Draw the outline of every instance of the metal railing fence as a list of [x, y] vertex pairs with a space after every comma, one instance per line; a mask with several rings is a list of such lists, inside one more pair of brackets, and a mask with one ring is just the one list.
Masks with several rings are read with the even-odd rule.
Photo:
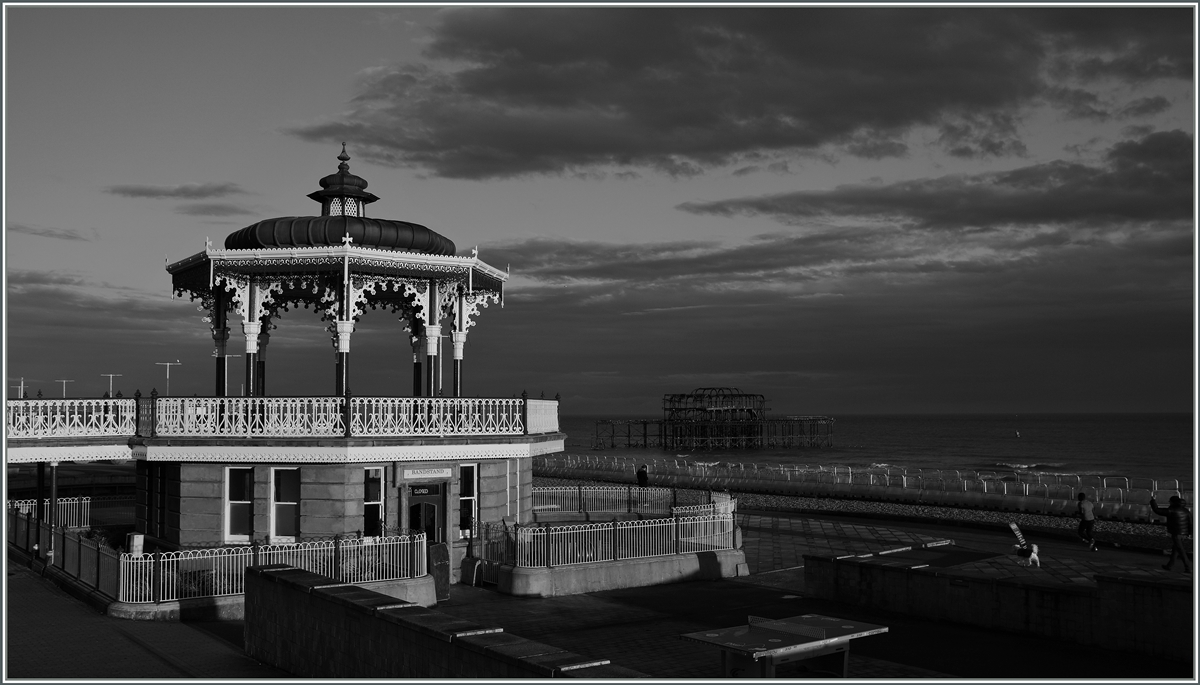
[[[56, 524], [69, 528], [87, 528], [90, 524], [90, 515], [91, 497], [86, 497], [57, 498], [57, 514], [55, 520]], [[30, 513], [36, 505], [36, 499], [8, 500], [8, 507], [26, 514]], [[48, 520], [50, 516], [50, 498], [44, 498], [41, 512], [42, 518]]]
[[[1161, 505], [1172, 495], [1178, 495], [1192, 508], [1196, 502], [1193, 480], [1113, 477], [938, 469], [907, 469], [896, 467], [863, 468], [835, 465], [698, 462], [691, 460], [591, 455], [556, 454], [534, 457], [534, 475], [569, 478], [587, 477], [631, 481], [639, 464], [649, 463], [652, 482], [689, 489], [730, 489], [750, 492], [886, 499], [892, 498], [934, 504], [1020, 510], [1047, 513], [1063, 513], [1065, 505], [1072, 503], [1081, 492], [1100, 505], [1097, 514], [1100, 518], [1142, 521], [1155, 520], [1147, 505], [1152, 495]], [[680, 514], [704, 509], [683, 509]]]
[[532, 494], [534, 511], [560, 511], [564, 512], [670, 514], [674, 501], [674, 492], [671, 488], [624, 486], [555, 486], [551, 487], [534, 487]]
[[15, 507], [8, 507], [6, 515], [7, 543], [27, 553], [42, 553], [50, 564], [114, 600], [132, 603], [152, 603], [200, 597], [214, 597], [244, 594], [244, 569], [252, 564], [285, 563], [328, 576], [340, 582], [361, 582], [417, 578], [427, 574], [426, 538], [425, 533], [373, 538], [354, 538], [284, 544], [175, 551], [138, 555], [118, 552], [78, 532], [40, 522]]
[[244, 571], [249, 566], [271, 563], [286, 563], [330, 577], [339, 582], [361, 582], [415, 578], [427, 575], [427, 564], [424, 532], [411, 535], [373, 538], [352, 538], [284, 544], [192, 550], [137, 555], [126, 553], [120, 556], [121, 579], [118, 600], [130, 603], [152, 603], [200, 597], [214, 597], [244, 594]]
[[503, 524], [484, 524], [480, 526], [480, 537], [472, 541], [471, 556], [486, 562], [526, 568], [541, 568], [654, 557], [733, 548], [735, 523], [733, 514], [723, 514], [556, 526], [507, 526]]

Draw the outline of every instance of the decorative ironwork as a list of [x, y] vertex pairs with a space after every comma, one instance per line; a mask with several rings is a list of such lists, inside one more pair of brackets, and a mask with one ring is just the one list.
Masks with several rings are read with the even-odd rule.
[[118, 436], [135, 434], [135, 399], [125, 399], [69, 399], [7, 400], [6, 438], [17, 438]]

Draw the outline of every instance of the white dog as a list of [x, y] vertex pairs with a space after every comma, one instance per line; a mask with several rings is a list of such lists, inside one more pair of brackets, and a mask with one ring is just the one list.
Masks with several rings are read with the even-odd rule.
[[1038, 556], [1039, 549], [1037, 544], [1031, 544], [1027, 547], [1016, 545], [1013, 546], [1013, 553], [1018, 557], [1017, 562], [1019, 566], [1035, 566], [1040, 568], [1040, 560]]

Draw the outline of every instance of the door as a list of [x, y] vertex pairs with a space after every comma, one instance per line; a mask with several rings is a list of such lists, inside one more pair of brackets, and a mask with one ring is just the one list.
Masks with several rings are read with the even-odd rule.
[[408, 510], [409, 514], [407, 527], [412, 530], [421, 531], [426, 533], [428, 545], [445, 541], [445, 528], [444, 489], [443, 484], [411, 485]]

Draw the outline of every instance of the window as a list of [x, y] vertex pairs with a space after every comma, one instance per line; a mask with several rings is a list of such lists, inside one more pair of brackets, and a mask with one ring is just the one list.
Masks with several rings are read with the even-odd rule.
[[229, 467], [227, 471], [226, 486], [226, 541], [249, 541], [252, 530], [253, 484], [253, 468], [239, 468]]
[[330, 202], [330, 207], [329, 214], [332, 216], [338, 216], [343, 214], [342, 203], [341, 198], [335, 198]]
[[365, 468], [364, 473], [364, 527], [363, 532], [364, 536], [379, 536], [383, 534], [384, 510], [382, 480], [383, 468]]
[[300, 468], [277, 468], [272, 470], [272, 541], [295, 541], [299, 534], [300, 522]]
[[459, 473], [460, 537], [469, 537], [472, 524], [478, 520], [478, 499], [477, 466], [473, 464], [459, 466]]

